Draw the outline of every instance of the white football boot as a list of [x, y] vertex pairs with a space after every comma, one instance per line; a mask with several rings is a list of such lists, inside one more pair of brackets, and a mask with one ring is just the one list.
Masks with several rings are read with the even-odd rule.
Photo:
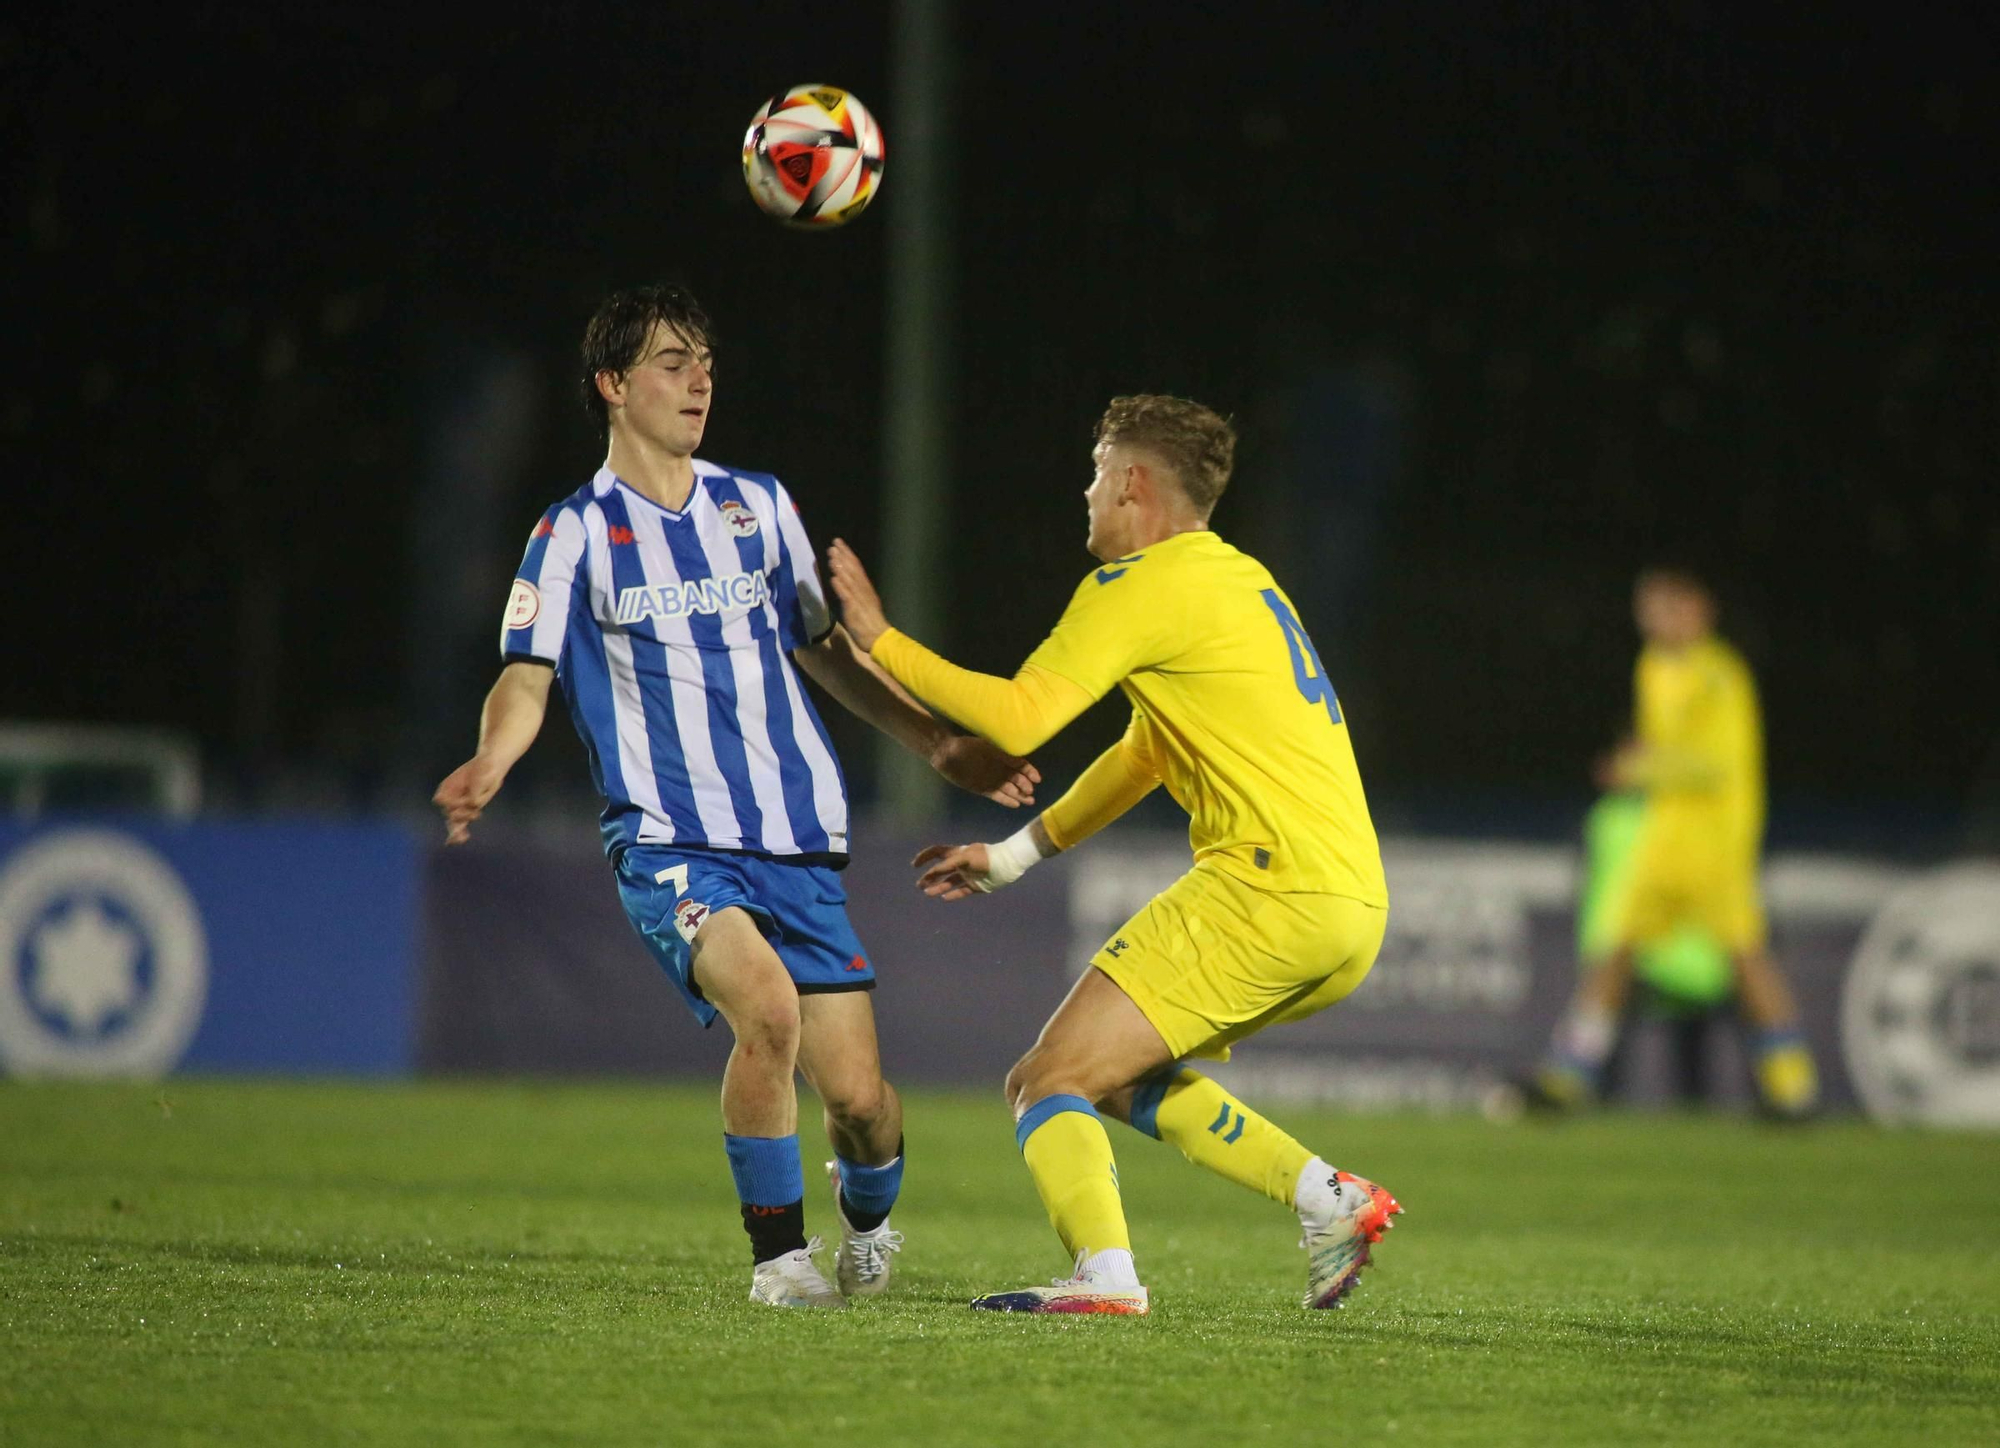
[[1100, 1274], [1084, 1270], [1088, 1252], [1080, 1250], [1072, 1277], [1056, 1279], [1048, 1286], [985, 1294], [972, 1300], [970, 1306], [976, 1310], [1008, 1312], [1130, 1315], [1147, 1315], [1149, 1311], [1148, 1289], [1141, 1285], [1114, 1286]]
[[835, 1257], [836, 1279], [839, 1290], [845, 1297], [870, 1296], [881, 1293], [888, 1285], [891, 1273], [891, 1256], [903, 1249], [904, 1235], [891, 1230], [887, 1217], [871, 1231], [863, 1232], [854, 1229], [846, 1215], [841, 1200], [838, 1160], [826, 1162], [827, 1173], [832, 1186], [836, 1213], [842, 1229]]
[[821, 1238], [814, 1236], [805, 1248], [755, 1264], [749, 1297], [751, 1301], [778, 1307], [799, 1308], [845, 1308], [845, 1299], [823, 1276], [811, 1258], [824, 1248]]
[[1325, 1172], [1324, 1185], [1314, 1182], [1315, 1190], [1298, 1208], [1302, 1226], [1301, 1245], [1308, 1253], [1308, 1290], [1303, 1303], [1308, 1308], [1338, 1308], [1358, 1282], [1362, 1269], [1371, 1263], [1371, 1249], [1394, 1224], [1392, 1218], [1404, 1211], [1390, 1193], [1378, 1185], [1343, 1171], [1335, 1171], [1316, 1160], [1308, 1170], [1316, 1167]]

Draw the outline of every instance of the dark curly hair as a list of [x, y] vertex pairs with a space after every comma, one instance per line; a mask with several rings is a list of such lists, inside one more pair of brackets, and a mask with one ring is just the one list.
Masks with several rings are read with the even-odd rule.
[[599, 373], [608, 371], [622, 378], [638, 362], [656, 323], [663, 323], [699, 349], [712, 353], [717, 338], [708, 316], [688, 288], [675, 285], [657, 284], [618, 291], [605, 298], [587, 325], [581, 345], [580, 388], [585, 407], [597, 421], [601, 431], [608, 431], [609, 410], [595, 383]]
[[1095, 438], [1101, 444], [1129, 444], [1146, 447], [1159, 455], [1173, 470], [1190, 502], [1205, 518], [1225, 489], [1232, 473], [1236, 434], [1230, 422], [1205, 406], [1183, 398], [1161, 395], [1115, 396], [1096, 425]]

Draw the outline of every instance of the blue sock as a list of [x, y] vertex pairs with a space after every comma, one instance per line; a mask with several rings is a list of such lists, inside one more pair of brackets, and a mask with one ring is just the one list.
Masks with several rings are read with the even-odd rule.
[[1797, 1024], [1754, 1028], [1751, 1034], [1753, 1054], [1758, 1060], [1783, 1050], [1805, 1047], [1804, 1034]]
[[739, 1199], [745, 1205], [779, 1207], [803, 1200], [804, 1182], [797, 1134], [767, 1138], [724, 1134], [725, 1146]]
[[904, 1167], [904, 1158], [900, 1141], [898, 1153], [889, 1163], [879, 1166], [867, 1166], [837, 1155], [842, 1205], [850, 1223], [857, 1231], [871, 1231], [887, 1218], [899, 1193]]
[[803, 1216], [804, 1177], [796, 1134], [773, 1138], [736, 1136], [725, 1133], [725, 1147], [739, 1199], [745, 1230], [750, 1236], [754, 1261], [761, 1262], [805, 1247]]

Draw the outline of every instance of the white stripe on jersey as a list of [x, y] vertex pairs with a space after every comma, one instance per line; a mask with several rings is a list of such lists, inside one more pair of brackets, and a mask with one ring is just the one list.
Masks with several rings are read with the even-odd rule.
[[837, 765], [822, 739], [801, 695], [795, 669], [787, 668], [783, 670], [785, 688], [790, 705], [795, 737], [808, 766], [812, 781], [815, 806], [821, 827], [828, 833], [836, 850], [845, 850], [847, 825], [845, 796]]
[[816, 557], [798, 513], [779, 485], [780, 496], [777, 500], [778, 523], [793, 564], [793, 575], [808, 642], [817, 640], [831, 628], [832, 618], [817, 569]]
[[[674, 837], [673, 825], [660, 799], [630, 637], [621, 631], [608, 630], [602, 635], [611, 687], [619, 765], [627, 797], [643, 811], [638, 839], [649, 842], [670, 842]], [[593, 502], [584, 509], [584, 523], [593, 581], [610, 578], [609, 548], [606, 522], [600, 507]], [[600, 581], [594, 591], [594, 604], [600, 604], [609, 591]]]
[[527, 652], [551, 662], [559, 661], [569, 615], [576, 569], [574, 560], [580, 561], [586, 544], [585, 530], [576, 515], [565, 510], [557, 514], [553, 524], [538, 585], [539, 611], [530, 630]]
[[[740, 848], [744, 843], [727, 782], [716, 760], [710, 728], [706, 682], [689, 618], [685, 614], [656, 621], [655, 630], [664, 645], [676, 731], [704, 837], [709, 844], [722, 848]], [[647, 585], [679, 585], [682, 581], [666, 537], [661, 510], [643, 501], [628, 499], [626, 510], [638, 542], [638, 561]], [[717, 576], [738, 572], [741, 568], [734, 563]]]
[[[837, 763], [822, 739], [802, 698], [794, 669], [784, 670], [795, 736], [809, 768], [819, 823], [833, 841], [836, 849], [845, 849], [848, 825], [847, 802]], [[789, 555], [808, 644], [830, 631], [833, 621], [823, 591], [812, 546], [796, 509], [782, 484], [774, 482], [773, 507], [785, 550]]]
[[[772, 490], [747, 480], [739, 480], [739, 486], [759, 519], [763, 546], [764, 565], [767, 571], [774, 570], [780, 562], [780, 537], [779, 500]], [[774, 606], [771, 611], [774, 621], [776, 616]]]
[[[781, 767], [768, 729], [765, 669], [753, 632], [748, 612], [722, 624], [721, 635], [727, 645], [737, 696], [737, 723], [749, 756], [747, 762], [753, 796], [762, 814], [763, 848], [774, 853], [796, 853], [799, 848], [783, 797]], [[726, 577], [743, 569], [738, 549], [722, 530], [696, 530], [712, 577]], [[773, 629], [778, 627], [774, 602], [768, 599], [762, 607]], [[704, 491], [697, 504], [712, 511], [717, 506]]]

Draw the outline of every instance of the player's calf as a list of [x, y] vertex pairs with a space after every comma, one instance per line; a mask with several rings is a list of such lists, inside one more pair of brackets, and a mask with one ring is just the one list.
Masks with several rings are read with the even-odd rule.
[[806, 1028], [799, 1065], [822, 1101], [826, 1131], [836, 1159], [826, 1163], [840, 1234], [835, 1253], [835, 1279], [844, 1295], [872, 1296], [888, 1286], [893, 1255], [902, 1248], [903, 1236], [889, 1227], [889, 1214], [899, 1194], [904, 1165], [901, 1103], [894, 1089], [881, 1075], [872, 1014], [864, 993], [832, 993], [803, 997]]
[[1295, 1187], [1312, 1153], [1294, 1138], [1205, 1075], [1181, 1064], [1144, 1078], [1123, 1100], [1112, 1099], [1113, 1109], [1123, 1106], [1123, 1118], [1136, 1130], [1178, 1149], [1190, 1162], [1285, 1205], [1292, 1205]]

